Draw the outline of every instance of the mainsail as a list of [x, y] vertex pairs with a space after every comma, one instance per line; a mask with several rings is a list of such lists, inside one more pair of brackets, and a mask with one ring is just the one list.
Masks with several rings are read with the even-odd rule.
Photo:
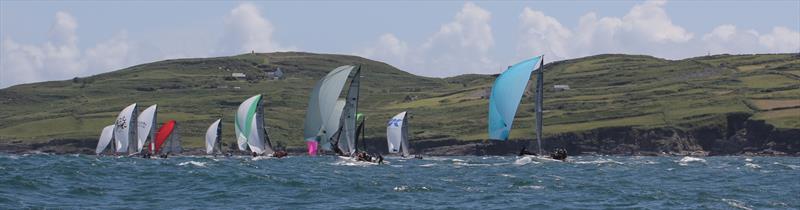
[[521, 62], [510, 67], [504, 72], [498, 76], [493, 85], [489, 105], [489, 119], [488, 123], [489, 135], [489, 139], [498, 140], [507, 140], [511, 131], [513, 120], [527, 84], [530, 78], [530, 74], [540, 62], [542, 56], [538, 56]]
[[391, 118], [387, 125], [387, 141], [390, 154], [391, 153], [396, 153], [401, 152], [405, 156], [409, 156], [408, 131], [407, 126], [407, 122], [406, 118], [407, 112], [404, 111], [398, 114]]
[[137, 129], [138, 137], [138, 141], [137, 148], [136, 152], [141, 152], [149, 136], [151, 143], [155, 133], [155, 127], [157, 116], [157, 105], [154, 104], [149, 107], [143, 111], [142, 111], [137, 120], [138, 124], [138, 131]]
[[357, 137], [356, 134], [356, 115], [357, 113], [360, 88], [360, 75], [361, 69], [359, 65], [355, 69], [355, 73], [351, 80], [346, 98], [346, 101], [341, 119], [342, 134], [344, 137], [344, 141], [338, 141], [338, 146], [344, 154], [352, 154], [356, 149], [355, 141]]
[[334, 137], [338, 137], [337, 133], [338, 134], [340, 126], [340, 121], [343, 109], [346, 103], [345, 100], [336, 100], [336, 103], [333, 108], [333, 113], [329, 115], [327, 119], [323, 122], [323, 128], [321, 132], [322, 134], [322, 139], [320, 142], [321, 148], [325, 150], [331, 150], [331, 141]]
[[100, 154], [104, 152], [111, 141], [112, 140], [114, 131], [115, 125], [107, 125], [102, 131], [100, 137], [98, 141], [98, 144], [96, 148], [96, 154]]
[[[333, 70], [317, 82], [309, 97], [309, 101], [304, 126], [304, 139], [307, 141], [327, 141], [325, 134], [327, 132], [325, 123], [330, 117], [336, 107], [337, 100], [349, 75], [355, 66], [345, 65], [337, 68]], [[330, 147], [329, 145], [323, 144], [322, 147]], [[339, 109], [338, 113], [341, 113], [341, 109]], [[339, 118], [334, 119], [338, 122]]]
[[136, 121], [137, 123], [137, 105], [134, 103], [123, 109], [118, 116], [115, 124], [114, 131], [114, 138], [116, 147], [115, 150], [117, 152], [126, 152], [133, 153], [133, 147], [129, 147], [130, 144], [137, 144], [137, 138], [136, 134], [137, 128]]
[[222, 153], [221, 148], [221, 119], [218, 119], [210, 125], [206, 132], [205, 137], [206, 149], [206, 153], [210, 155], [215, 153], [215, 147], [217, 151], [218, 152]]

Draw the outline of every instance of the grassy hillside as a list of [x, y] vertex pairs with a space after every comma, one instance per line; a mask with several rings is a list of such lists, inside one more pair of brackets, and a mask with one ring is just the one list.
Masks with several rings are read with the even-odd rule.
[[[410, 74], [383, 63], [353, 56], [301, 53], [285, 53], [253, 54], [214, 58], [169, 60], [135, 66], [86, 78], [19, 85], [0, 90], [0, 141], [43, 141], [56, 138], [96, 138], [103, 127], [112, 123], [120, 110], [131, 103], [137, 103], [143, 108], [152, 104], [159, 104], [158, 122], [176, 119], [181, 125], [185, 144], [200, 145], [203, 132], [214, 119], [222, 117], [226, 142], [233, 139], [233, 113], [241, 101], [255, 94], [264, 94], [267, 102], [265, 112], [272, 139], [289, 146], [301, 146], [303, 123], [309, 93], [315, 82], [335, 67], [350, 64], [362, 64], [362, 86], [360, 110], [368, 116], [367, 136], [379, 137], [385, 135], [384, 123], [390, 116], [405, 110], [412, 111], [411, 128], [415, 138], [431, 138], [452, 137], [466, 140], [485, 139], [488, 101], [485, 96], [494, 79], [492, 75], [465, 75], [448, 78], [428, 78]], [[719, 55], [673, 61], [646, 56], [618, 55], [601, 55], [550, 63], [545, 66], [545, 135], [615, 126], [692, 128], [707, 125], [722, 124], [724, 113], [739, 112], [753, 113], [755, 118], [783, 128], [800, 128], [800, 57], [796, 54], [771, 54], [767, 55]], [[511, 138], [530, 138], [534, 132], [532, 96], [525, 95], [516, 119]], [[231, 73], [240, 72], [252, 76], [281, 67], [288, 77], [283, 80], [267, 80], [255, 78], [230, 80]], [[570, 85], [571, 90], [557, 91], [552, 88], [554, 84]]]

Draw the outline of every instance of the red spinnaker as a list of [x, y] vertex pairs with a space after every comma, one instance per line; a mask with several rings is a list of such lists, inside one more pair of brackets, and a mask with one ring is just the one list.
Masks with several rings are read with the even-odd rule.
[[155, 150], [154, 154], [156, 154], [160, 151], [161, 147], [163, 144], [173, 132], [176, 122], [175, 120], [169, 120], [169, 121], [162, 125], [159, 129], [156, 134], [155, 143]]

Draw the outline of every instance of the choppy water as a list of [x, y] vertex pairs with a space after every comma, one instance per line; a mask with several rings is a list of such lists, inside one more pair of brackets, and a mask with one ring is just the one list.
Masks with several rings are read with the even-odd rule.
[[591, 156], [575, 157], [569, 162], [556, 162], [531, 158], [503, 157], [428, 157], [424, 160], [404, 160], [390, 157], [388, 166], [358, 163], [336, 157], [292, 157], [281, 159], [182, 157], [155, 160], [77, 155], [14, 155], [0, 154], [0, 209], [33, 207], [58, 208], [140, 208], [155, 209], [172, 208], [185, 209], [208, 208], [243, 209], [279, 208], [284, 209], [326, 209], [357, 208], [400, 209], [437, 209], [441, 208], [496, 209], [520, 208], [529, 209], [578, 208], [732, 209], [800, 208], [800, 158], [786, 157], [712, 157], [700, 158]]

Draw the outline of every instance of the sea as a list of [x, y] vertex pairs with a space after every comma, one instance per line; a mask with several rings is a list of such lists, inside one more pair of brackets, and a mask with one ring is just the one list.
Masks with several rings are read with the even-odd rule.
[[533, 157], [492, 156], [426, 157], [422, 159], [406, 159], [388, 156], [382, 165], [354, 161], [350, 159], [330, 156], [294, 156], [280, 159], [261, 157], [171, 157], [167, 159], [148, 159], [124, 157], [99, 157], [91, 155], [13, 154], [0, 154], [0, 209], [796, 209], [800, 208], [800, 157], [747, 157], [743, 156], [697, 157], [581, 156], [571, 157], [565, 162]]

